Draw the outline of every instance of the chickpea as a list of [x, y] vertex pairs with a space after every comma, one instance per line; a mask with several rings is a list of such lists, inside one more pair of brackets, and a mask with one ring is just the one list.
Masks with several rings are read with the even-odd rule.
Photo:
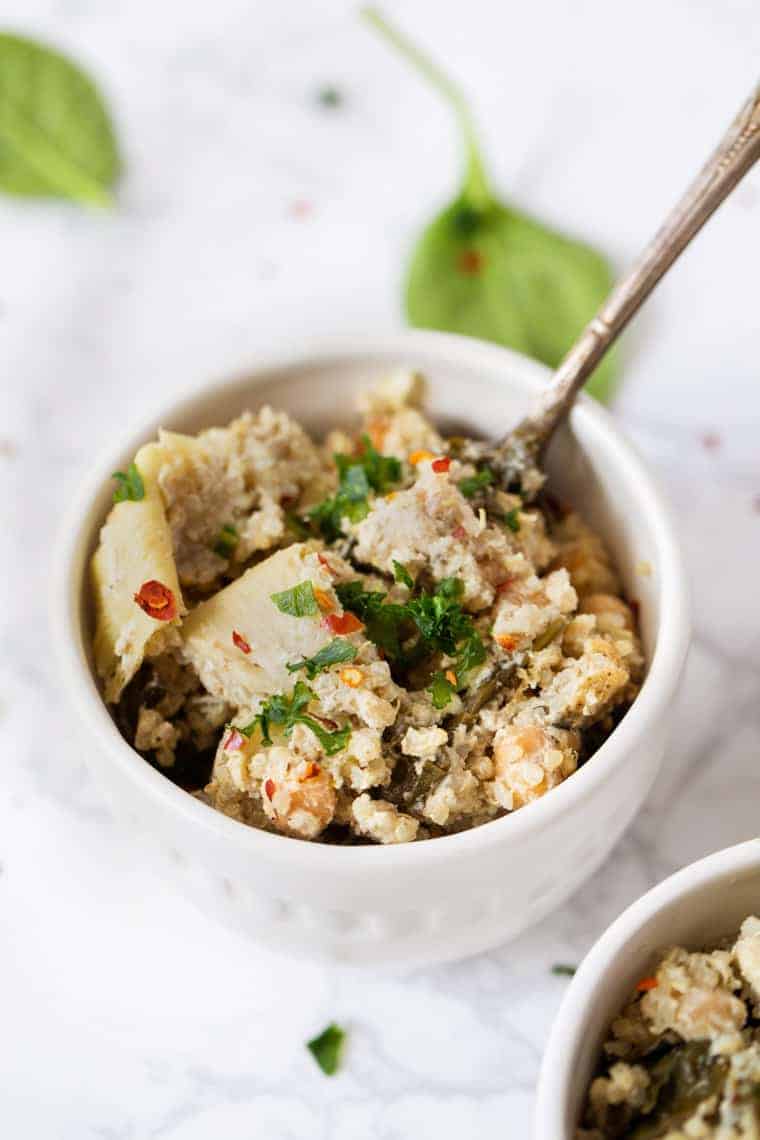
[[524, 726], [508, 725], [498, 729], [495, 737], [493, 754], [494, 764], [493, 794], [499, 805], [509, 810], [514, 810], [538, 798], [563, 781], [577, 766], [578, 733], [532, 725]]
[[329, 774], [315, 761], [296, 757], [286, 748], [277, 746], [269, 749], [261, 777], [261, 800], [267, 817], [279, 831], [299, 838], [314, 839], [326, 828], [333, 818], [336, 810], [336, 792]]

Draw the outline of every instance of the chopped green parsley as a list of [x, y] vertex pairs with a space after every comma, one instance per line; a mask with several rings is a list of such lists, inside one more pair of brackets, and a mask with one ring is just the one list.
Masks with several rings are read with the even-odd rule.
[[335, 638], [310, 658], [304, 658], [295, 663], [287, 664], [288, 672], [295, 672], [304, 669], [309, 680], [313, 679], [322, 671], [333, 665], [353, 660], [356, 656], [357, 650], [350, 642], [343, 638]]
[[459, 481], [458, 485], [459, 489], [464, 496], [471, 499], [477, 492], [493, 484], [495, 477], [493, 472], [488, 466], [484, 466], [472, 476], [466, 477]]
[[145, 493], [144, 483], [134, 460], [129, 466], [127, 472], [117, 471], [111, 476], [118, 482], [113, 494], [113, 502], [117, 503], [125, 501], [140, 501], [144, 499]]
[[323, 1032], [308, 1042], [307, 1047], [325, 1075], [331, 1076], [335, 1074], [339, 1066], [342, 1052], [346, 1037], [345, 1031], [332, 1022]]
[[238, 729], [241, 733], [250, 738], [257, 729], [261, 732], [262, 743], [266, 746], [271, 746], [272, 742], [270, 728], [274, 725], [281, 727], [285, 735], [289, 736], [296, 724], [301, 723], [307, 726], [318, 739], [326, 755], [331, 756], [345, 749], [351, 736], [351, 731], [348, 725], [334, 731], [328, 731], [313, 717], [308, 715], [305, 711], [315, 695], [304, 682], [298, 680], [290, 696], [278, 694], [271, 697], [263, 704], [260, 711], [249, 724]]
[[220, 530], [219, 535], [213, 548], [214, 552], [220, 557], [226, 559], [230, 558], [239, 540], [239, 535], [237, 530], [233, 524], [225, 524]]
[[320, 611], [311, 580], [306, 580], [289, 589], [271, 595], [271, 599], [282, 613], [295, 617], [316, 616]]

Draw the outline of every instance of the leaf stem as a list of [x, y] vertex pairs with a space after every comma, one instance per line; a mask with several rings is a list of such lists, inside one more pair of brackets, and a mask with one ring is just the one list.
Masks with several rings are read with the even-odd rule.
[[471, 111], [461, 90], [437, 65], [410, 40], [384, 17], [375, 6], [366, 6], [361, 9], [361, 16], [376, 29], [445, 99], [456, 115], [466, 148], [466, 171], [464, 194], [474, 208], [486, 208], [493, 200], [481, 155]]

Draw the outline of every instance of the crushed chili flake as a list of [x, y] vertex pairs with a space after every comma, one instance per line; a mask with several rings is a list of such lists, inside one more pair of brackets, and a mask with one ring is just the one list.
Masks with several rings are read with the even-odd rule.
[[264, 789], [265, 793], [271, 801], [276, 790], [276, 786], [273, 780], [271, 779], [267, 779], [264, 785]]
[[329, 574], [334, 577], [337, 575], [337, 572], [327, 559], [320, 553], [318, 553], [317, 556], [319, 562], [327, 572]]
[[509, 577], [497, 585], [496, 589], [498, 594], [505, 592], [509, 589], [512, 584], [514, 580], [512, 577]]
[[722, 442], [721, 437], [716, 431], [706, 431], [700, 436], [700, 441], [704, 449], [710, 451], [715, 451], [719, 449]]
[[467, 533], [465, 529], [462, 525], [457, 525], [452, 532], [452, 537], [458, 540], [463, 540], [467, 537]]
[[450, 457], [441, 457], [434, 460], [431, 465], [432, 470], [436, 473], [447, 473], [450, 467], [451, 461]]
[[356, 667], [346, 667], [340, 671], [339, 676], [341, 681], [350, 687], [355, 688], [360, 685], [364, 677], [363, 671]]
[[649, 991], [657, 987], [658, 983], [656, 977], [652, 976], [648, 976], [641, 979], [636, 986], [636, 990], [641, 993]]
[[330, 595], [325, 591], [317, 587], [314, 587], [314, 595], [321, 611], [328, 614], [334, 611], [336, 607], [334, 602]]
[[242, 734], [236, 729], [230, 729], [225, 741], [224, 746], [224, 751], [240, 751], [244, 746], [245, 740]]
[[421, 462], [434, 459], [435, 457], [433, 453], [426, 449], [421, 449], [411, 452], [408, 458], [409, 463], [414, 466], [418, 465]]
[[452, 686], [456, 686], [458, 682], [456, 674], [453, 670], [449, 669], [444, 674], [445, 678]]
[[323, 618], [321, 624], [336, 634], [340, 635], [344, 635], [356, 632], [363, 628], [363, 623], [352, 613], [347, 611], [342, 614], [338, 614], [332, 613]]
[[232, 635], [232, 640], [235, 646], [245, 654], [250, 654], [251, 650], [251, 646], [248, 642], [237, 630], [233, 630]]
[[515, 649], [518, 643], [518, 639], [510, 635], [501, 635], [496, 638], [497, 643], [504, 649], [508, 651], [511, 651]]
[[147, 615], [155, 620], [162, 621], [173, 621], [177, 616], [177, 605], [175, 597], [172, 591], [162, 583], [156, 580], [147, 580], [134, 595], [134, 600]]
[[481, 272], [485, 264], [485, 257], [479, 250], [472, 248], [468, 248], [461, 251], [457, 256], [456, 265], [460, 273], [469, 276], [476, 276]]
[[321, 774], [321, 766], [315, 762], [310, 762], [306, 765], [305, 769], [299, 778], [300, 782], [315, 778]]

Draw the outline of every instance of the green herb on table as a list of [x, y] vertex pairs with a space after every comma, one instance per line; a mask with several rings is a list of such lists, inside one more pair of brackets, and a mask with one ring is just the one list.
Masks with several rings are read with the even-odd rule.
[[285, 736], [289, 736], [298, 722], [306, 725], [318, 739], [326, 755], [331, 756], [346, 748], [351, 736], [351, 731], [348, 725], [333, 731], [329, 731], [313, 717], [307, 714], [306, 709], [315, 696], [304, 682], [298, 681], [290, 695], [276, 694], [264, 702], [259, 712], [248, 725], [238, 728], [249, 739], [256, 730], [260, 730], [262, 743], [267, 747], [272, 745], [270, 730], [273, 725], [281, 728]]
[[574, 976], [577, 970], [577, 967], [569, 964], [557, 963], [551, 966], [551, 973], [556, 976], [563, 976], [570, 977]]
[[342, 1052], [346, 1037], [346, 1032], [333, 1022], [320, 1034], [307, 1043], [307, 1047], [325, 1075], [331, 1076], [335, 1074], [339, 1066]]
[[57, 197], [92, 206], [110, 206], [121, 165], [113, 126], [103, 98], [95, 85], [76, 64], [56, 51], [25, 37], [5, 33], [0, 35], [0, 191], [22, 197]]
[[[141, 501], [145, 495], [144, 483], [135, 462], [131, 462], [126, 473], [119, 471], [114, 472], [112, 477], [118, 482], [113, 494], [113, 502], [117, 503], [125, 501]], [[0, 164], [2, 161], [2, 152], [0, 147]]]
[[233, 553], [236, 546], [239, 540], [239, 535], [237, 530], [233, 524], [227, 524], [221, 527], [219, 534], [213, 549], [218, 556], [225, 559], [229, 559]]
[[271, 599], [280, 611], [284, 614], [295, 617], [316, 616], [320, 611], [311, 580], [306, 580], [289, 589], [271, 595]]
[[[412, 326], [456, 332], [495, 341], [556, 367], [610, 290], [614, 279], [607, 259], [588, 245], [568, 238], [496, 198], [487, 175], [468, 105], [457, 85], [373, 7], [363, 9], [364, 16], [448, 102], [457, 118], [465, 152], [465, 177], [456, 198], [425, 229], [413, 253], [406, 283], [405, 304], [407, 317]], [[588, 388], [599, 400], [607, 400], [613, 392], [616, 363], [608, 353], [589, 381]]]
[[316, 100], [319, 105], [327, 109], [335, 109], [341, 106], [344, 101], [344, 97], [341, 91], [336, 87], [332, 85], [326, 85], [318, 89], [316, 96]]
[[304, 669], [309, 680], [313, 679], [321, 672], [333, 665], [353, 660], [357, 654], [357, 650], [350, 642], [343, 638], [335, 638], [310, 658], [304, 658], [299, 661], [286, 666], [289, 672], [295, 672]]

